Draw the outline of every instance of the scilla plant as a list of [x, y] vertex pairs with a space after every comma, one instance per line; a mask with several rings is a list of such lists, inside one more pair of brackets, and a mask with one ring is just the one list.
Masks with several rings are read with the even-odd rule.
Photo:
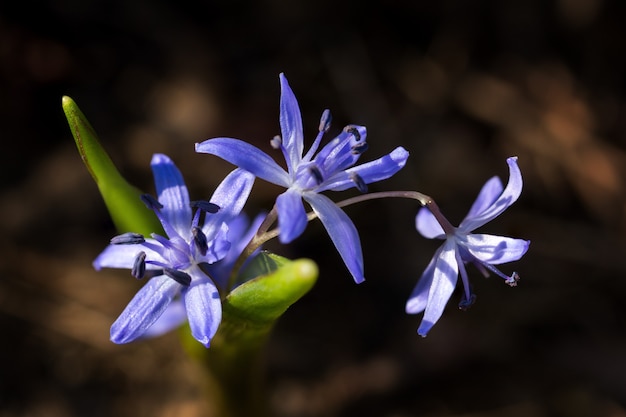
[[[284, 165], [262, 150], [242, 140], [230, 138], [212, 138], [196, 144], [195, 151], [224, 159], [235, 166], [207, 200], [191, 200], [180, 169], [167, 155], [155, 154], [150, 161], [155, 183], [154, 194], [138, 190], [122, 177], [101, 144], [94, 130], [73, 100], [63, 96], [62, 105], [81, 157], [97, 185], [118, 232], [93, 262], [94, 268], [126, 268], [135, 279], [144, 279], [145, 283], [111, 326], [110, 341], [121, 344], [157, 336], [177, 329], [188, 352], [205, 368], [212, 414], [222, 417], [261, 417], [270, 415], [263, 384], [262, 351], [275, 321], [312, 288], [318, 277], [317, 264], [311, 259], [290, 260], [261, 249], [264, 243], [276, 237], [285, 245], [301, 237], [310, 221], [317, 219], [321, 221], [356, 284], [364, 282], [364, 262], [358, 230], [343, 208], [350, 205], [381, 198], [402, 198], [416, 200], [422, 207], [416, 215], [416, 228], [423, 236], [444, 241], [422, 274], [406, 304], [407, 314], [425, 313], [417, 333], [424, 337], [439, 319], [455, 288], [460, 274], [464, 289], [459, 308], [466, 309], [474, 302], [465, 265], [471, 263], [486, 275], [491, 272], [503, 278], [505, 283], [515, 287], [519, 278], [517, 272], [507, 276], [494, 266], [520, 259], [528, 249], [529, 241], [493, 235], [471, 233], [499, 215], [518, 199], [522, 189], [522, 177], [515, 157], [508, 158], [509, 180], [505, 187], [497, 176], [486, 182], [466, 217], [458, 227], [451, 226], [431, 197], [416, 191], [389, 191], [368, 193], [368, 184], [388, 179], [404, 167], [410, 153], [400, 146], [375, 160], [359, 163], [367, 148], [367, 132], [364, 126], [348, 125], [334, 138], [323, 144], [331, 123], [330, 111], [325, 110], [321, 116], [317, 135], [306, 152], [302, 119], [297, 100], [284, 75], [279, 74], [281, 93], [279, 111], [280, 136], [273, 137], [269, 144], [284, 158]], [[243, 210], [257, 178], [284, 188], [267, 212], [250, 217]], [[339, 192], [353, 187], [362, 192], [358, 196], [336, 202], [327, 195], [327, 191]], [[313, 209], [308, 213], [305, 203]]]

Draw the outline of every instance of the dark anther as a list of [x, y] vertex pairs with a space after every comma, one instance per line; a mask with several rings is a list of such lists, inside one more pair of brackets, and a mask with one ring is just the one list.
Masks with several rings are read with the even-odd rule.
[[361, 140], [361, 136], [360, 133], [356, 127], [352, 125], [349, 125], [344, 128], [344, 131], [348, 133], [353, 135], [355, 137], [356, 141], [360, 141]]
[[146, 261], [145, 263], [146, 256], [145, 252], [141, 251], [136, 255], [131, 272], [131, 274], [134, 278], [139, 279], [143, 278], [145, 276], [146, 268]]
[[315, 180], [318, 185], [322, 183], [324, 180], [323, 176], [319, 168], [315, 165], [311, 165], [308, 169], [315, 179]]
[[351, 173], [350, 174], [350, 179], [354, 182], [357, 189], [362, 193], [366, 193], [368, 190], [367, 184], [365, 182], [362, 178], [362, 177], [357, 174], [353, 172]]
[[142, 201], [148, 208], [152, 210], [161, 209], [163, 208], [163, 206], [156, 198], [149, 194], [142, 194], [140, 197]]
[[184, 286], [189, 286], [192, 280], [190, 275], [184, 272], [175, 269], [169, 268], [164, 268], [164, 274]]
[[280, 136], [276, 135], [270, 141], [270, 145], [271, 145], [273, 149], [278, 149], [280, 148], [282, 144], [282, 140]]
[[198, 208], [204, 212], [213, 214], [218, 212], [221, 208], [219, 206], [206, 200], [200, 200], [196, 201], [192, 201], [191, 203], [191, 207], [194, 208]]
[[322, 114], [320, 119], [319, 130], [321, 132], [327, 132], [329, 129], [331, 124], [332, 118], [331, 114], [329, 109], [325, 109]]
[[459, 303], [459, 309], [465, 311], [471, 307], [476, 301], [476, 295], [472, 293], [469, 299], [467, 299], [464, 294], [463, 297]]
[[145, 242], [144, 236], [137, 233], [129, 232], [113, 237], [110, 241], [110, 243], [115, 245], [134, 244], [139, 244]]
[[192, 230], [194, 241], [197, 247], [202, 255], [205, 256], [208, 250], [208, 244], [206, 236], [203, 232], [199, 227], [193, 227]]
[[368, 146], [367, 142], [359, 142], [358, 144], [354, 145], [351, 149], [351, 153], [355, 155], [358, 155], [363, 153], [367, 150], [369, 146]]

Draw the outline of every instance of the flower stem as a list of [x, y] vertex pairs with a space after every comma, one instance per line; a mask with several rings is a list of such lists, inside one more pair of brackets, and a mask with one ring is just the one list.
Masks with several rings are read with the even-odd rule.
[[262, 254], [271, 259], [270, 263], [254, 261], [251, 266], [255, 273], [256, 278], [243, 283], [229, 293], [222, 303], [223, 314], [219, 329], [211, 341], [210, 349], [207, 349], [193, 338], [189, 329], [183, 329], [181, 333], [184, 347], [189, 355], [196, 360], [203, 372], [203, 380], [207, 394], [209, 413], [203, 414], [212, 417], [270, 417], [270, 402], [265, 379], [265, 364], [267, 340], [274, 325], [291, 306], [309, 292], [316, 282], [318, 274], [318, 266], [310, 259], [301, 259], [292, 261], [273, 254]]
[[[362, 202], [371, 200], [387, 198], [402, 198], [416, 200], [423, 206], [428, 207], [440, 223], [446, 232], [455, 230], [449, 222], [441, 213], [437, 205], [431, 197], [422, 193], [415, 191], [385, 191], [359, 195], [336, 203], [338, 207], [345, 207]], [[235, 285], [241, 267], [245, 261], [251, 255], [264, 243], [278, 236], [280, 232], [278, 226], [270, 230], [270, 227], [277, 221], [277, 209], [275, 205], [268, 214], [255, 235], [248, 244], [236, 262], [229, 280], [227, 291], [230, 291]], [[307, 213], [307, 220], [312, 221], [318, 217], [314, 211]]]
[[431, 197], [422, 193], [415, 191], [385, 191], [383, 192], [367, 193], [344, 200], [337, 203], [337, 206], [342, 207], [348, 206], [357, 203], [370, 200], [386, 198], [402, 198], [416, 200], [423, 206], [426, 206], [434, 202]]

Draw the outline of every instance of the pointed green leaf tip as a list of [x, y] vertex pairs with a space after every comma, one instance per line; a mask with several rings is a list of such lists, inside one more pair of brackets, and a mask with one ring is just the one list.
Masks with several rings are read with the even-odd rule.
[[74, 101], [69, 96], [62, 96], [62, 106], [77, 147], [83, 161], [96, 183], [114, 223], [120, 233], [131, 231], [148, 235], [153, 232], [158, 232], [162, 230], [161, 226], [156, 217], [142, 202], [139, 198], [141, 194], [140, 190], [129, 184], [121, 175], [102, 146], [94, 129]]

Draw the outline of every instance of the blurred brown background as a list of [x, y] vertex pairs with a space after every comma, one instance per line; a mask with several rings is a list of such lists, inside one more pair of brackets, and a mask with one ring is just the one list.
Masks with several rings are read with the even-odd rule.
[[[404, 302], [439, 243], [422, 239], [414, 229], [415, 203], [400, 200], [370, 202], [346, 209], [362, 233], [367, 281], [358, 287], [351, 280], [320, 225], [315, 222], [293, 246], [270, 245], [286, 257], [308, 256], [318, 261], [322, 272], [318, 285], [279, 322], [267, 353], [269, 390], [276, 417], [347, 416], [626, 416], [626, 117], [625, 98], [626, 4], [604, 0], [418, 1], [238, 1], [204, 2], [52, 0], [39, 2], [3, 2], [0, 6], [0, 232], [0, 356], [0, 416], [202, 416], [203, 409], [197, 369], [182, 354], [175, 334], [120, 347], [108, 341], [109, 326], [140, 285], [125, 271], [94, 272], [90, 263], [115, 232], [93, 182], [77, 154], [61, 108], [61, 95], [72, 96], [89, 118], [123, 173], [142, 189], [153, 191], [148, 161], [154, 152], [168, 153], [181, 168], [196, 199], [208, 196], [231, 167], [215, 157], [193, 154], [193, 143], [218, 135], [246, 139], [269, 151], [268, 141], [278, 132], [279, 72], [285, 72], [299, 100], [310, 145], [322, 110], [330, 107], [334, 117], [333, 134], [348, 123], [367, 125], [370, 149], [363, 158], [372, 160], [402, 144], [412, 153], [407, 167], [392, 179], [372, 186], [370, 190], [415, 189], [433, 195], [454, 224], [463, 217], [483, 183], [492, 175], [507, 176], [505, 157], [518, 154], [526, 185], [520, 201], [483, 230], [532, 240], [530, 250], [521, 262], [501, 267], [507, 273], [517, 270], [523, 279], [514, 290], [469, 268], [478, 301], [467, 313], [455, 308], [461, 294], [455, 295], [442, 319], [425, 340], [415, 333], [421, 317], [404, 314]], [[277, 189], [258, 180], [250, 202], [249, 213], [268, 208]]]

